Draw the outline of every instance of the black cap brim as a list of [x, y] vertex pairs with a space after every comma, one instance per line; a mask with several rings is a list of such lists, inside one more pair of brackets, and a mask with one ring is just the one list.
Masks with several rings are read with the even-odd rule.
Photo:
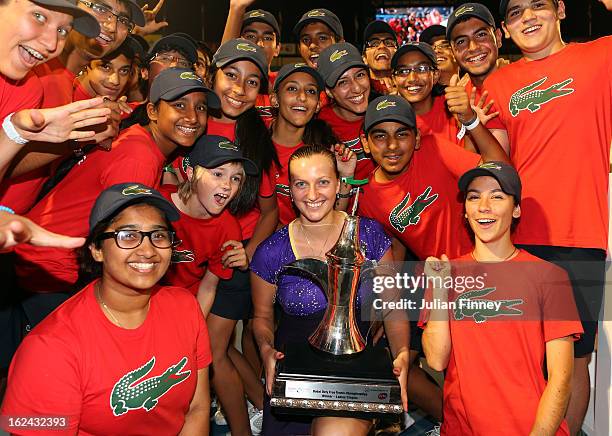
[[175, 47], [181, 49], [187, 56], [187, 61], [193, 64], [197, 62], [197, 48], [193, 42], [187, 38], [181, 36], [172, 34], [167, 36], [160, 38], [150, 49], [148, 54], [150, 59], [154, 54], [159, 53], [159, 48], [166, 45], [171, 47]]
[[243, 163], [243, 167], [246, 175], [253, 176], [258, 176], [259, 172], [257, 165], [251, 160], [247, 158], [241, 157], [224, 157], [226, 156], [213, 159], [206, 164], [206, 168], [215, 168], [228, 162], [238, 161]]
[[31, 0], [35, 3], [43, 6], [47, 6], [54, 10], [68, 14], [73, 16], [73, 29], [82, 34], [88, 38], [95, 38], [99, 36], [101, 30], [97, 19], [85, 10], [80, 8], [72, 2], [68, 0]]
[[458, 182], [458, 187], [461, 192], [466, 193], [468, 188], [470, 184], [475, 178], [483, 176], [487, 176], [495, 178], [499, 184], [503, 192], [516, 198], [517, 202], [520, 202], [521, 196], [521, 192], [513, 192], [514, 190], [509, 186], [504, 179], [499, 177], [500, 174], [488, 169], [485, 167], [477, 167], [468, 171], [461, 176]]
[[370, 124], [364, 124], [364, 129], [366, 134], [373, 128], [378, 124], [385, 122], [397, 122], [402, 124], [410, 128], [416, 128], [416, 124], [409, 118], [405, 116], [398, 114], [389, 114], [384, 117], [384, 119], [377, 120], [373, 120]]
[[[260, 71], [263, 75], [264, 83], [268, 81], [268, 66], [261, 63], [254, 57], [242, 56], [236, 56], [238, 57], [233, 57], [217, 61], [216, 60], [216, 65], [218, 68], [222, 68], [231, 63], [241, 60], [247, 60], [252, 62], [258, 67]], [[264, 84], [262, 84], [263, 89]]]
[[[431, 54], [425, 49], [416, 44], [407, 44], [400, 47], [396, 52], [393, 57], [391, 61], [391, 65], [392, 69], [396, 69], [399, 60], [403, 55], [412, 51], [417, 51], [421, 53], [427, 57], [431, 61], [434, 66], [437, 66], [437, 59], [435, 53], [432, 48]], [[427, 44], [425, 43], [419, 43], [422, 44]]]
[[348, 70], [352, 68], [360, 67], [366, 69], [368, 68], [366, 64], [362, 62], [358, 61], [352, 61], [344, 64], [339, 68], [335, 70], [325, 79], [324, 77], [325, 85], [330, 88], [334, 88], [340, 77]]
[[277, 75], [273, 86], [274, 91], [278, 91], [278, 88], [282, 82], [288, 78], [291, 75], [298, 72], [304, 72], [310, 75], [316, 80], [318, 91], [320, 92], [324, 91], [325, 87], [325, 83], [323, 79], [319, 73], [311, 67], [307, 65], [303, 65], [292, 69], [285, 74], [281, 75]]
[[165, 92], [161, 95], [157, 101], [152, 101], [155, 103], [160, 100], [168, 101], [172, 101], [186, 94], [194, 92], [204, 92], [207, 97], [207, 107], [211, 109], [220, 109], [221, 105], [220, 100], [214, 91], [204, 86], [184, 85], [186, 86], [179, 86]]
[[131, 15], [131, 19], [136, 25], [141, 27], [145, 26], [146, 22], [144, 14], [142, 10], [134, 0], [127, 0], [127, 3], [130, 10]]
[[109, 208], [104, 210], [104, 213], [99, 216], [90, 216], [90, 232], [94, 229], [97, 224], [116, 214], [120, 211], [130, 206], [137, 204], [148, 204], [157, 208], [165, 215], [168, 220], [172, 222], [180, 220], [180, 214], [174, 205], [171, 204], [168, 200], [154, 196], [142, 196], [133, 198], [123, 202], [118, 202]]

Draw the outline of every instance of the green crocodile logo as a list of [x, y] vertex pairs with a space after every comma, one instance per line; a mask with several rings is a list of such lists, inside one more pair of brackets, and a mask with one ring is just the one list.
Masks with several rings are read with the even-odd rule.
[[511, 97], [509, 103], [509, 111], [514, 118], [523, 110], [528, 110], [533, 113], [539, 110], [542, 105], [556, 98], [559, 98], [574, 92], [573, 88], [563, 88], [567, 85], [573, 82], [573, 77], [552, 85], [545, 89], [535, 89], [544, 83], [549, 77], [544, 77], [516, 91]]
[[454, 317], [457, 320], [461, 320], [466, 317], [472, 317], [476, 323], [483, 323], [489, 318], [506, 315], [511, 316], [520, 315], [524, 314], [521, 310], [513, 307], [524, 303], [523, 299], [509, 300], [491, 300], [479, 298], [489, 295], [497, 289], [494, 287], [477, 290], [469, 291], [462, 294], [455, 300]]
[[394, 107], [396, 106], [396, 102], [392, 101], [389, 101], [386, 99], [377, 104], [376, 109], [378, 111], [386, 109], [390, 107]]
[[423, 193], [417, 196], [413, 203], [409, 205], [410, 197], [410, 193], [407, 193], [403, 200], [398, 205], [394, 207], [389, 216], [389, 222], [398, 232], [403, 233], [408, 226], [419, 224], [421, 213], [428, 207], [440, 196], [437, 194], [430, 195], [432, 187], [428, 186]]
[[190, 263], [195, 261], [195, 256], [192, 250], [176, 250], [176, 249], [172, 251], [171, 259], [171, 263]]
[[182, 158], [181, 165], [182, 169], [185, 174], [187, 173], [187, 169], [192, 166], [191, 164], [188, 156]]
[[308, 65], [305, 63], [295, 63], [294, 66], [294, 68], [306, 67]]
[[179, 75], [180, 79], [187, 80], [195, 80], [201, 82], [202, 80], [192, 72], [190, 71], [185, 71], [187, 72], [183, 72]]
[[281, 195], [286, 197], [290, 197], [290, 189], [288, 185], [277, 183], [275, 186], [275, 190], [277, 195]]
[[236, 45], [236, 49], [239, 50], [244, 51], [257, 52], [257, 49], [253, 47], [246, 43], [239, 43]]
[[500, 165], [493, 162], [486, 162], [479, 165], [478, 164], [478, 168], [489, 169], [497, 170], [501, 170], [501, 166]]
[[330, 58], [329, 58], [331, 62], [334, 62], [349, 54], [348, 53], [347, 50], [343, 50], [339, 51], [340, 50], [335, 50], [330, 56]]
[[141, 185], [132, 185], [127, 187], [122, 190], [122, 194], [126, 196], [131, 195], [152, 195], [151, 189], [146, 188]]
[[325, 13], [321, 11], [317, 10], [312, 10], [306, 15], [309, 17], [324, 17], [325, 15]]
[[351, 149], [356, 156], [358, 162], [359, 161], [370, 158], [366, 155], [366, 154], [361, 143], [361, 141], [359, 137], [357, 137], [357, 138], [349, 140], [343, 141], [343, 144], [347, 147]]
[[144, 377], [151, 371], [155, 364], [155, 357], [152, 357], [146, 364], [141, 367], [129, 372], [119, 379], [112, 389], [110, 399], [110, 405], [113, 411], [114, 416], [120, 416], [126, 413], [130, 410], [136, 410], [142, 408], [148, 412], [152, 410], [157, 404], [159, 399], [173, 387], [187, 379], [191, 373], [191, 370], [180, 372], [186, 364], [188, 359], [184, 357], [176, 364], [169, 367], [163, 374], [143, 380], [136, 384], [140, 380]]
[[222, 149], [230, 150], [235, 151], [239, 151], [239, 148], [234, 144], [229, 141], [222, 141], [218, 143], [218, 147]]
[[471, 6], [463, 6], [459, 8], [454, 12], [455, 17], [458, 17], [468, 12], [473, 12], [474, 10], [475, 9]]
[[255, 10], [250, 13], [248, 17], [250, 18], [254, 18], [265, 17], [265, 14], [259, 11]]

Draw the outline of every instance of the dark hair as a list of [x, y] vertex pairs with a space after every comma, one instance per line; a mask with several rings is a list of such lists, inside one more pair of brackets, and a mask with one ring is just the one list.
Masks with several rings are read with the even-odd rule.
[[134, 51], [131, 45], [127, 39], [121, 44], [121, 45], [111, 52], [100, 58], [104, 61], [110, 61], [116, 58], [121, 55], [125, 56], [129, 61], [133, 62], [136, 56]]
[[197, 41], [197, 50], [203, 52], [207, 57], [210, 62], [211, 62], [214, 54], [208, 45], [203, 41]]
[[332, 146], [341, 142], [334, 133], [328, 123], [320, 119], [312, 118], [306, 125], [302, 138], [302, 142], [306, 145], [320, 145], [329, 148]]
[[[263, 172], [270, 173], [274, 164], [280, 167], [280, 162], [267, 127], [259, 115], [257, 110], [254, 106], [237, 117], [235, 127], [235, 144], [241, 148], [244, 156], [252, 160], [258, 167], [262, 171], [259, 177], [246, 177], [241, 190], [237, 196], [227, 208], [233, 215], [241, 215], [247, 212], [255, 205]], [[214, 78], [218, 69], [215, 65], [211, 65], [209, 72], [210, 83], [214, 84]]]
[[291, 173], [290, 166], [292, 161], [317, 155], [321, 155], [327, 157], [332, 163], [336, 177], [339, 179], [340, 177], [335, 155], [330, 149], [329, 147], [319, 144], [309, 144], [301, 147], [294, 151], [290, 157], [288, 161], [288, 169], [289, 180], [291, 180]]
[[[80, 289], [93, 280], [102, 276], [103, 269], [102, 264], [94, 259], [90, 249], [91, 244], [99, 250], [102, 246], [103, 241], [99, 238], [106, 230], [124, 210], [132, 206], [139, 205], [148, 205], [148, 203], [140, 202], [126, 204], [112, 215], [96, 224], [89, 234], [84, 245], [76, 250], [79, 267], [79, 274], [76, 289]], [[163, 212], [162, 215], [169, 230], [174, 230], [171, 224], [167, 219]]]

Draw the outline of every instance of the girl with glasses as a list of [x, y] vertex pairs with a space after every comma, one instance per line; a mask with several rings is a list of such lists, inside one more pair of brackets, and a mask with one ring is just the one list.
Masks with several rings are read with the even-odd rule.
[[[177, 242], [170, 222], [179, 219], [178, 210], [157, 191], [140, 183], [124, 183], [110, 187], [101, 193], [92, 209], [89, 221], [89, 235], [80, 257], [82, 271], [96, 278], [30, 333], [20, 347], [10, 370], [10, 379], [2, 408], [3, 416], [54, 416], [44, 423], [53, 428], [81, 434], [208, 434], [209, 419], [208, 366], [211, 361], [207, 327], [196, 299], [183, 288], [159, 286], [158, 282], [169, 268], [173, 247]], [[22, 435], [17, 423], [8, 420], [8, 431]]]

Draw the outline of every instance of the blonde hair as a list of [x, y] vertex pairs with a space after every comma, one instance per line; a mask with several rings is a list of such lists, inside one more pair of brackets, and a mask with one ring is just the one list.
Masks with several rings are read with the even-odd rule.
[[[197, 164], [193, 169], [191, 180], [188, 179], [178, 185], [178, 189], [177, 192], [180, 199], [185, 205], [192, 195], [197, 194], [197, 186], [199, 181], [202, 177], [204, 173], [207, 169]], [[246, 178], [246, 174], [242, 166], [242, 177], [239, 189], [236, 195], [232, 200], [228, 206], [232, 205], [234, 201], [238, 196], [244, 184]], [[229, 161], [231, 162], [242, 163], [238, 161]]]

